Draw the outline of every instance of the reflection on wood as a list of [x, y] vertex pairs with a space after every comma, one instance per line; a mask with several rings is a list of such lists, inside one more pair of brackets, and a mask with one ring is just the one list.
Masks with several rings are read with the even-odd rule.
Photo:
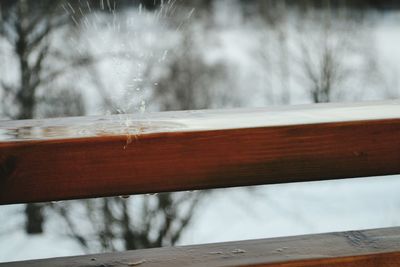
[[38, 120], [0, 121], [0, 142], [11, 141], [65, 139], [101, 136], [136, 135], [152, 133], [177, 132], [189, 131], [235, 129], [309, 124], [337, 122], [389, 119], [400, 118], [400, 101], [386, 101], [384, 102], [371, 102], [356, 104], [320, 104], [248, 109], [204, 110], [135, 114], [126, 114], [103, 116], [74, 117]]
[[[0, 122], [2, 131], [13, 128], [17, 133], [32, 126], [39, 132], [52, 127], [62, 127], [50, 136], [18, 135], [0, 142], [0, 203], [4, 204], [145, 193], [293, 182], [395, 174], [400, 173], [400, 106], [395, 102], [349, 106], [343, 105], [315, 105], [269, 111], [261, 109], [243, 111], [242, 117], [239, 109], [233, 117], [230, 112], [174, 112], [148, 115], [148, 121], [126, 123], [132, 129], [126, 132], [115, 126], [115, 122], [106, 119], [74, 118], [56, 120]], [[74, 128], [90, 129], [78, 139]], [[144, 124], [151, 125], [143, 131], [134, 127]], [[89, 130], [102, 128], [106, 129], [103, 134]], [[265, 119], [274, 116], [281, 119], [274, 121]], [[344, 116], [352, 109], [351, 115]], [[254, 120], [243, 120], [248, 117]]]
[[111, 266], [115, 267], [138, 266], [148, 267], [171, 266], [233, 266], [303, 267], [310, 266], [339, 267], [374, 267], [372, 266], [396, 267], [400, 266], [400, 227], [393, 228], [311, 235], [255, 240], [190, 246], [167, 248], [150, 249], [113, 253], [28, 261], [0, 264], [1, 267], [17, 267], [21, 266], [38, 267], [50, 267], [66, 266], [70, 267]]

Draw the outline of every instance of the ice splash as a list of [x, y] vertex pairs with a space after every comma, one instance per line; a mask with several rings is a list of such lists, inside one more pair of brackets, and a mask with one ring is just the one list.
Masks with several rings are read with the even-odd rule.
[[[94, 102], [93, 93], [97, 95], [99, 104], [95, 105], [90, 113], [102, 113], [106, 112], [111, 114], [134, 113], [141, 115], [146, 112], [148, 99], [151, 91], [157, 86], [157, 81], [150, 76], [155, 63], [161, 63], [165, 60], [167, 48], [163, 47], [159, 48], [156, 43], [158, 39], [162, 39], [162, 20], [166, 11], [172, 6], [173, 2], [162, 5], [156, 13], [145, 10], [141, 4], [123, 11], [118, 9], [116, 1], [103, 0], [99, 2], [90, 2], [90, 1], [75, 3], [66, 2], [62, 7], [75, 27], [75, 34], [69, 40], [80, 56], [94, 59], [88, 79], [92, 81], [90, 102]], [[132, 131], [132, 124], [129, 119], [125, 118], [120, 121], [126, 129], [127, 145], [132, 142], [133, 136], [141, 132], [140, 128]]]
[[[140, 110], [144, 109], [142, 99], [146, 99], [146, 93], [138, 94], [152, 88], [156, 82], [152, 76], [152, 69], [158, 66], [154, 63], [160, 63], [165, 60], [169, 46], [164, 42], [158, 42], [166, 38], [167, 17], [176, 1], [162, 2], [157, 11], [148, 11], [141, 4], [119, 11], [116, 1], [103, 0], [99, 2], [93, 2], [87, 1], [72, 4], [68, 2], [61, 5], [75, 27], [75, 35], [69, 38], [73, 46], [80, 54], [96, 59], [92, 66], [97, 72], [95, 87], [101, 91], [101, 97], [109, 98], [108, 105], [105, 109], [115, 113], [116, 108], [132, 114], [140, 105]], [[107, 95], [110, 89], [112, 89], [112, 93]], [[137, 94], [133, 98], [132, 94]]]
[[[129, 140], [128, 132], [132, 141], [140, 135], [154, 133], [174, 131], [177, 129], [183, 129], [187, 126], [181, 123], [165, 120], [158, 120], [147, 118], [135, 119], [131, 119], [130, 115], [124, 114], [119, 115], [114, 115], [98, 117], [72, 117], [41, 120], [17, 121], [4, 121], [0, 126], [0, 141], [7, 141], [41, 140], [50, 139], [63, 139], [95, 137], [122, 136], [125, 135]], [[121, 120], [127, 122], [121, 124]]]
[[[166, 70], [164, 66], [168, 61], [169, 51], [173, 45], [171, 38], [177, 38], [176, 32], [195, 12], [194, 8], [190, 9], [186, 16], [183, 16], [176, 29], [171, 29], [171, 21], [176, 18], [175, 13], [177, 9], [176, 0], [162, 1], [154, 11], [149, 11], [141, 4], [136, 5], [129, 8], [119, 9], [116, 1], [108, 0], [100, 0], [100, 2], [82, 1], [78, 3], [68, 2], [62, 5], [63, 8], [75, 27], [75, 35], [72, 39], [72, 45], [79, 55], [93, 60], [86, 78], [90, 81], [91, 86], [84, 85], [84, 89], [91, 91], [88, 102], [90, 113], [97, 114], [107, 112], [111, 114], [118, 114], [135, 113], [131, 118], [121, 118], [120, 123], [126, 130], [127, 141], [124, 147], [126, 149], [141, 132], [141, 128], [132, 130], [133, 126], [131, 120], [141, 117], [148, 109], [148, 104], [152, 96], [153, 91], [158, 90], [159, 85], [158, 81], [162, 72]], [[152, 104], [157, 109], [156, 104]]]

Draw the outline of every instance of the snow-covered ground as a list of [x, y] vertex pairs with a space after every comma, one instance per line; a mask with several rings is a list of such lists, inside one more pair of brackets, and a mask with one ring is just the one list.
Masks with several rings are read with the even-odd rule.
[[[243, 188], [220, 189], [212, 191], [199, 207], [191, 225], [186, 231], [178, 245], [196, 244], [294, 235], [325, 232], [400, 226], [400, 176], [386, 176], [318, 182], [272, 185]], [[47, 225], [45, 235], [35, 236], [27, 236], [20, 231], [1, 232], [0, 252], [0, 261], [7, 261], [83, 254], [77, 244], [64, 236], [55, 233], [58, 225], [55, 221]], [[19, 206], [2, 207], [2, 222], [5, 215], [23, 207]], [[17, 221], [21, 222], [21, 215], [7, 216], [7, 219], [13, 220], [12, 225]], [[11, 228], [10, 223], [5, 223]], [[4, 230], [8, 228], [3, 226]]]
[[396, 226], [400, 226], [400, 198], [399, 194], [400, 176], [386, 176], [318, 182], [272, 185], [243, 189], [243, 188], [216, 190], [203, 204], [194, 220], [193, 226], [179, 243], [184, 244], [203, 243], [293, 235], [348, 230]]
[[[246, 239], [368, 228], [396, 226], [400, 226], [400, 176], [389, 176], [335, 181], [263, 186], [256, 187], [213, 190], [201, 204], [191, 226], [179, 241], [179, 245]], [[164, 38], [172, 33], [147, 16], [140, 14], [145, 20], [141, 23], [147, 27], [137, 27], [119, 35], [123, 42], [114, 42], [115, 29], [104, 27], [96, 33], [89, 28], [87, 41], [81, 43], [80, 49], [100, 53], [105, 50], [117, 54], [129, 45], [139, 57], [130, 60], [134, 65], [115, 56], [97, 66], [105, 88], [113, 88], [112, 96], [117, 102], [126, 97], [125, 92], [131, 90], [131, 96], [139, 99], [146, 98], [149, 90], [158, 90], [155, 81], [142, 82], [146, 63], [155, 62], [160, 65], [168, 59], [167, 50], [174, 46], [177, 36], [159, 42], [153, 37]], [[211, 63], [224, 60], [231, 66], [235, 66], [236, 82], [240, 94], [247, 97], [243, 106], [251, 107], [267, 105], [279, 98], [276, 94], [283, 86], [277, 77], [271, 79], [271, 91], [264, 92], [263, 74], [254, 71], [259, 63], [254, 62], [256, 58], [250, 52], [254, 46], [252, 29], [253, 25], [242, 25], [240, 15], [229, 9], [229, 14], [221, 12], [217, 20], [218, 27], [208, 33], [208, 39], [203, 40], [211, 48], [207, 54], [207, 61]], [[72, 241], [56, 233], [57, 223], [48, 222], [45, 235], [33, 237], [25, 235], [22, 231], [14, 231], [22, 226], [21, 205], [0, 207], [0, 261], [5, 261], [82, 254], [80, 248]], [[389, 90], [391, 96], [399, 96], [400, 54], [397, 49], [400, 45], [400, 12], [393, 12], [385, 15], [379, 15], [371, 25], [365, 26], [368, 31], [367, 46], [371, 46], [378, 66], [382, 91], [363, 94], [361, 100], [380, 99], [387, 97], [383, 90]], [[298, 80], [292, 77], [289, 82], [291, 93], [291, 103], [304, 103], [310, 101], [302, 90]], [[84, 92], [88, 101], [90, 114], [98, 114], [105, 111], [100, 109], [96, 100], [94, 88]], [[356, 86], [361, 78], [356, 76], [342, 86], [349, 87]], [[121, 103], [121, 108], [128, 111], [140, 101]], [[289, 33], [288, 49], [294, 46], [295, 38]], [[364, 67], [365, 62], [350, 59], [358, 68]], [[126, 13], [122, 19], [128, 22], [133, 13]], [[128, 37], [133, 33], [140, 37], [133, 42]], [[81, 80], [81, 87], [87, 87], [88, 80]], [[288, 32], [294, 32], [289, 21]], [[270, 46], [280, 46], [275, 40]], [[157, 109], [149, 103], [150, 109]], [[155, 35], [145, 34], [152, 31]], [[230, 18], [231, 24], [225, 24]]]

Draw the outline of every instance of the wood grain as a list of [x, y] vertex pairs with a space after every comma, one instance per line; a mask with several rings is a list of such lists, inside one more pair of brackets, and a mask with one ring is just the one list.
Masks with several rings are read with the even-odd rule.
[[400, 266], [400, 227], [360, 231], [354, 231], [324, 234], [298, 236], [213, 244], [139, 250], [123, 252], [59, 258], [6, 263], [0, 264], [1, 267], [17, 267], [21, 266], [28, 267], [59, 267], [63, 266], [74, 267], [98, 267], [103, 266], [115, 267], [138, 266], [142, 267], [177, 266], [191, 266], [195, 267], [202, 266], [227, 266], [306, 267], [313, 266], [336, 267], [340, 266], [349, 267], [375, 267], [379, 266], [386, 267], [395, 267]]
[[0, 194], [0, 204], [31, 202], [170, 191], [203, 189], [236, 186], [309, 181], [395, 174], [400, 174], [400, 106], [398, 102], [350, 105], [316, 105], [285, 108], [226, 111], [173, 112], [147, 115], [135, 120], [125, 121], [127, 117], [94, 117], [0, 122]]

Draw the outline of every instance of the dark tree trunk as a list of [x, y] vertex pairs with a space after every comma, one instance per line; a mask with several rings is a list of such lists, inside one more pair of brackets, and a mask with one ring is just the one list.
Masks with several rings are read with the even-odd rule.
[[[20, 87], [16, 96], [19, 107], [19, 112], [16, 119], [32, 119], [34, 115], [35, 103], [35, 91], [36, 87], [32, 85], [32, 71], [29, 65], [29, 56], [31, 52], [29, 48], [28, 37], [29, 33], [28, 29], [29, 25], [29, 10], [27, 0], [19, 0], [17, 9], [18, 19], [15, 24], [15, 29], [18, 37], [17, 37], [15, 45], [15, 51], [19, 58], [20, 70]], [[43, 208], [44, 204], [27, 204], [25, 208], [26, 221], [25, 228], [26, 233], [31, 234], [38, 234], [43, 233], [43, 225], [44, 221]]]

